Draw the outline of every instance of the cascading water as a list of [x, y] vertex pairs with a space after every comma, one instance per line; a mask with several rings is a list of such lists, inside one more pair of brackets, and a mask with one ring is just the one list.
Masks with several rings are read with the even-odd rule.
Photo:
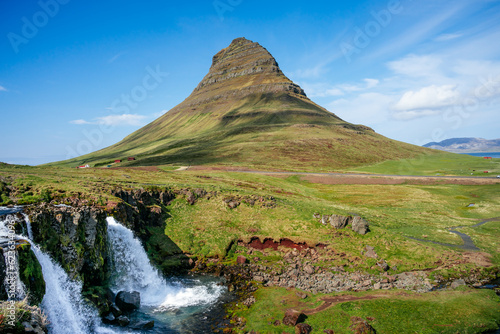
[[111, 250], [112, 265], [114, 270], [112, 280], [112, 290], [117, 293], [119, 290], [130, 291], [137, 291], [141, 293], [141, 304], [147, 306], [154, 306], [159, 311], [173, 309], [195, 305], [209, 304], [214, 302], [218, 299], [224, 289], [215, 283], [208, 286], [203, 285], [192, 287], [186, 287], [181, 282], [169, 283], [165, 280], [151, 264], [146, 253], [139, 239], [135, 237], [132, 231], [119, 223], [112, 217], [108, 217], [108, 233]]
[[0, 220], [0, 243], [2, 247], [4, 260], [6, 267], [6, 273], [4, 283], [9, 300], [21, 300], [26, 296], [25, 287], [20, 278], [19, 271], [19, 266], [18, 255], [16, 249], [16, 244], [19, 237], [15, 233], [14, 227], [15, 221], [15, 217], [9, 214], [4, 219]]
[[[111, 288], [115, 293], [119, 291], [138, 291], [141, 295], [141, 312], [149, 319], [154, 319], [156, 323], [160, 322], [166, 325], [168, 329], [176, 328], [175, 332], [181, 331], [182, 321], [193, 322], [193, 317], [198, 312], [202, 312], [218, 301], [224, 293], [225, 288], [219, 285], [217, 281], [203, 282], [196, 279], [179, 279], [175, 281], [167, 280], [151, 265], [147, 255], [139, 239], [135, 237], [132, 231], [119, 223], [113, 217], [108, 217], [108, 241], [110, 245], [111, 262], [113, 269], [111, 280]], [[199, 328], [193, 332], [205, 332], [206, 330]]]
[[[65, 334], [69, 333], [80, 334], [97, 333], [106, 334], [115, 332], [102, 326], [101, 322], [96, 310], [91, 306], [85, 303], [81, 297], [81, 291], [82, 287], [80, 282], [76, 282], [71, 280], [61, 266], [52, 260], [50, 256], [43, 252], [35, 243], [31, 241], [32, 235], [31, 224], [27, 215], [23, 215], [30, 238], [26, 238], [22, 236], [15, 236], [18, 238], [22, 238], [26, 239], [30, 242], [32, 250], [41, 266], [44, 279], [46, 286], [46, 292], [41, 304], [41, 307], [47, 315], [50, 323], [49, 328], [49, 333], [56, 334]], [[7, 215], [4, 219], [0, 220], [0, 237], [4, 237], [9, 225], [17, 218], [11, 215]]]

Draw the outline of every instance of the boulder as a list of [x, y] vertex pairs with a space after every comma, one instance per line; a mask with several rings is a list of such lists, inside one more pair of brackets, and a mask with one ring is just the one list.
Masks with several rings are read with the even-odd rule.
[[365, 320], [361, 318], [357, 317], [351, 317], [351, 326], [349, 327], [353, 332], [355, 334], [375, 334], [376, 332], [370, 324]]
[[140, 293], [136, 291], [129, 292], [125, 291], [120, 291], [116, 296], [115, 302], [117, 307], [121, 310], [121, 311], [126, 312], [132, 311], [138, 309], [140, 306]]
[[247, 260], [245, 256], [238, 256], [237, 259], [237, 264], [244, 264], [248, 261]]
[[102, 317], [102, 321], [105, 323], [110, 324], [114, 323], [116, 320], [116, 319], [112, 312], [111, 312], [105, 316]]
[[282, 321], [283, 324], [289, 326], [294, 326], [298, 324], [299, 323], [304, 321], [306, 317], [302, 312], [293, 309], [290, 309], [286, 310], [285, 315]]
[[352, 221], [352, 230], [362, 235], [365, 235], [369, 230], [369, 224], [362, 218], [358, 216], [355, 216]]
[[321, 219], [321, 223], [324, 225], [326, 225], [328, 222], [330, 218], [330, 216], [326, 215], [322, 215]]
[[130, 322], [129, 318], [123, 315], [122, 315], [117, 318], [117, 320], [118, 324], [123, 327], [128, 325]]
[[150, 329], [154, 327], [154, 320], [150, 320], [152, 321], [139, 321], [135, 323], [130, 326], [132, 329], [137, 330]]
[[345, 216], [337, 215], [331, 215], [329, 221], [331, 226], [337, 229], [341, 229], [346, 227], [348, 224], [349, 218]]
[[365, 249], [366, 251], [364, 255], [367, 257], [371, 258], [376, 259], [378, 258], [378, 254], [375, 252], [374, 247], [370, 246], [366, 246]]
[[312, 327], [309, 325], [304, 323], [300, 323], [295, 326], [295, 333], [298, 334], [310, 334], [312, 331]]
[[383, 271], [388, 271], [390, 268], [388, 264], [387, 264], [385, 260], [381, 259], [383, 260], [378, 261], [377, 264]]

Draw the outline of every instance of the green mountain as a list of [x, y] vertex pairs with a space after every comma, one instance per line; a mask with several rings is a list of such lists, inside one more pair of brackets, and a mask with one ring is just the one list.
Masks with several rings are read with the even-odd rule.
[[378, 134], [368, 127], [349, 123], [311, 101], [300, 87], [285, 76], [272, 56], [263, 46], [243, 38], [237, 38], [227, 47], [215, 55], [209, 72], [189, 96], [181, 103], [154, 121], [133, 133], [118, 143], [96, 152], [73, 159], [57, 163], [70, 166], [88, 164], [96, 166], [105, 165], [116, 160], [134, 156], [136, 161], [128, 161], [121, 164], [139, 166], [173, 164], [241, 166], [264, 169], [309, 170], [329, 170], [379, 162], [390, 159], [408, 158], [431, 151], [427, 149], [392, 140]]

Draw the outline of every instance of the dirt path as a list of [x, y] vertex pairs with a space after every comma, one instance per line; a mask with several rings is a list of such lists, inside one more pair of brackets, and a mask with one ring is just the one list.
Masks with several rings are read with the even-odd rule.
[[308, 181], [312, 183], [329, 184], [343, 184], [378, 185], [413, 184], [429, 185], [436, 184], [480, 185], [491, 184], [500, 184], [500, 179], [495, 177], [448, 176], [425, 176], [403, 175], [373, 174], [339, 173], [317, 173], [295, 172], [284, 172], [262, 171], [246, 170], [233, 167], [220, 167], [198, 166], [193, 166], [188, 169], [191, 171], [220, 171], [235, 172], [257, 174], [281, 177], [287, 177], [291, 175], [300, 175], [302, 180]]
[[350, 295], [343, 296], [327, 297], [320, 299], [325, 303], [313, 309], [305, 309], [300, 311], [306, 315], [312, 315], [320, 312], [325, 310], [334, 305], [341, 303], [353, 301], [365, 300], [369, 300], [381, 298], [386, 298], [386, 295], [373, 295], [361, 297], [358, 297]]

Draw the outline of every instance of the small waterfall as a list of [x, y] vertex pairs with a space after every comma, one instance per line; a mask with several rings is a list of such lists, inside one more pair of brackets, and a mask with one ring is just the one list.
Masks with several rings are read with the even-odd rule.
[[53, 261], [50, 256], [41, 251], [37, 246], [32, 243], [32, 249], [41, 266], [46, 286], [46, 293], [42, 301], [42, 309], [47, 313], [50, 323], [49, 327], [52, 333], [66, 333], [85, 334], [89, 332], [98, 325], [99, 320], [97, 311], [85, 304], [81, 298], [81, 283], [70, 280], [63, 268]]
[[24, 213], [21, 214], [23, 215], [26, 225], [29, 239], [32, 240], [34, 239], [30, 220], [28, 215]]
[[185, 307], [199, 305], [209, 305], [215, 302], [220, 297], [223, 292], [223, 287], [219, 286], [214, 283], [210, 285], [206, 285], [186, 286], [180, 282], [172, 283], [166, 281], [156, 269], [152, 266], [142, 245], [139, 239], [135, 237], [132, 231], [119, 223], [112, 217], [108, 217], [108, 237], [114, 271], [112, 278], [112, 289], [115, 293], [121, 290], [130, 291], [138, 291], [141, 295], [141, 305], [155, 307], [157, 312]]
[[9, 300], [21, 300], [26, 297], [25, 286], [21, 280], [20, 277], [18, 254], [15, 248], [19, 237], [15, 234], [14, 225], [16, 221], [14, 216], [9, 214], [4, 219], [0, 220], [0, 243], [2, 247], [4, 260], [6, 268], [4, 284]]
[[[69, 333], [80, 334], [96, 333], [101, 334], [108, 334], [115, 333], [114, 331], [103, 327], [97, 312], [92, 306], [85, 303], [81, 296], [82, 285], [80, 282], [72, 281], [61, 266], [51, 259], [49, 255], [45, 253], [31, 240], [33, 236], [30, 222], [28, 216], [24, 214], [24, 218], [30, 238], [27, 240], [31, 243], [31, 248], [41, 266], [44, 279], [46, 286], [46, 292], [42, 301], [41, 307], [47, 315], [50, 323], [49, 328], [49, 333], [58, 334], [65, 334]], [[6, 220], [0, 220], [0, 237], [4, 237], [8, 227], [16, 218], [10, 215], [8, 215]]]

